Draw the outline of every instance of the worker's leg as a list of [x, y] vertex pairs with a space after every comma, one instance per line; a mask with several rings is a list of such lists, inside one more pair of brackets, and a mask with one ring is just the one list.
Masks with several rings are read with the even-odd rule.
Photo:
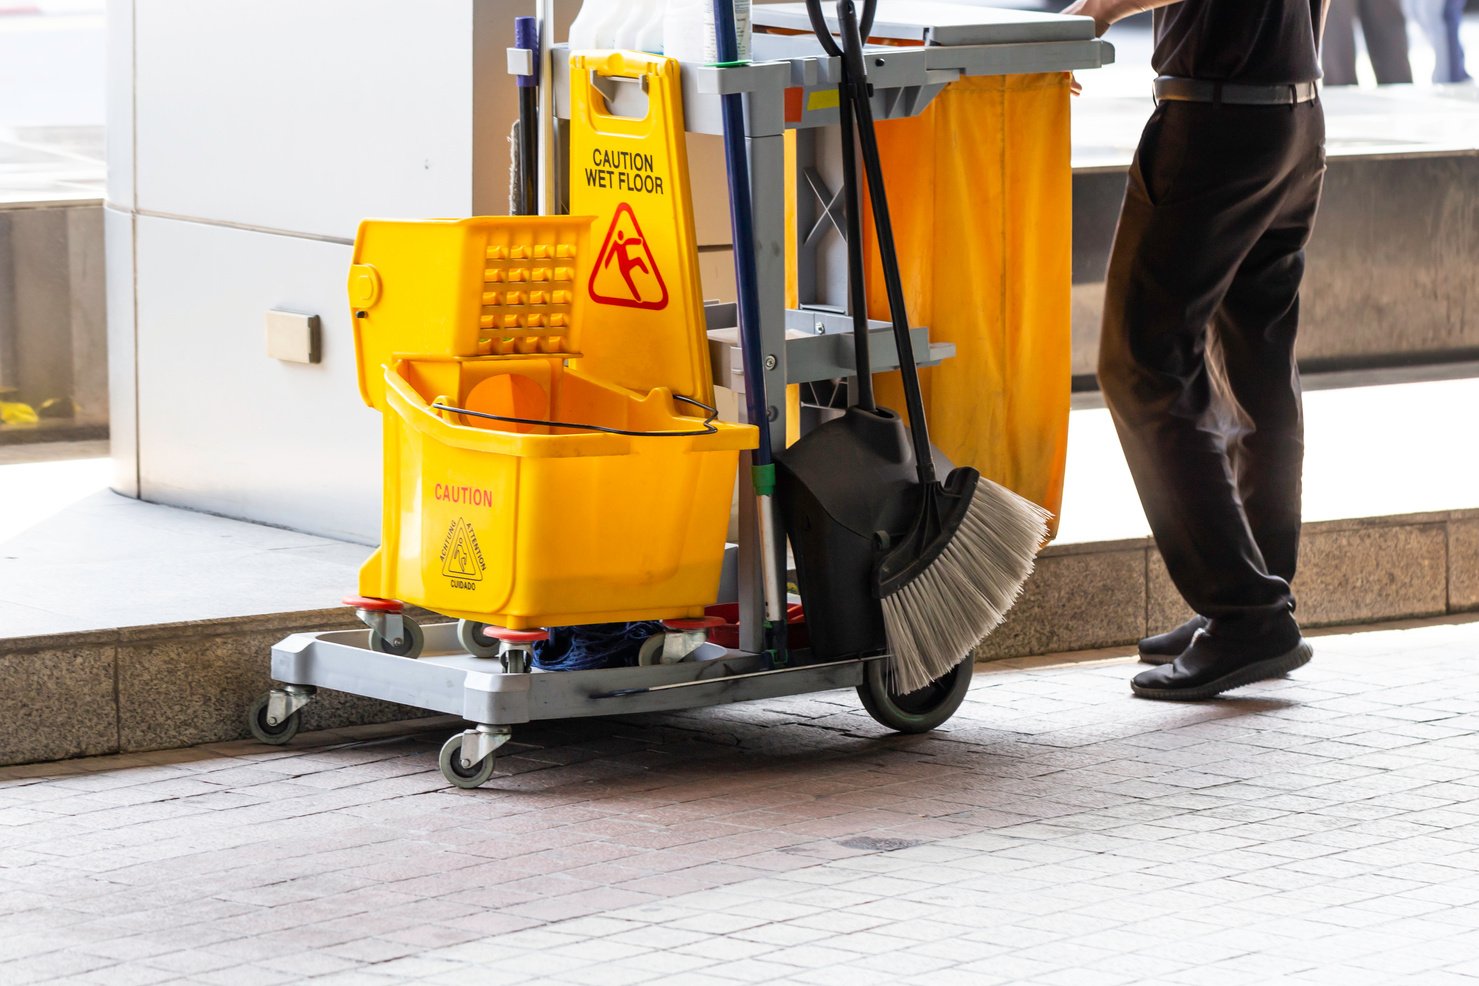
[[1241, 640], [1259, 637], [1273, 629], [1287, 635], [1291, 597], [1287, 583], [1268, 571], [1246, 518], [1218, 422], [1210, 413], [1211, 393], [1205, 358], [1207, 327], [1242, 263], [1277, 214], [1287, 169], [1288, 109], [1163, 102], [1147, 125], [1131, 174], [1107, 277], [1099, 371], [1101, 387], [1114, 419], [1152, 531], [1175, 585], [1193, 609]]
[[1288, 250], [1291, 239], [1280, 231], [1267, 234], [1245, 262], [1214, 322], [1209, 344], [1209, 369], [1222, 405], [1214, 410], [1229, 441], [1228, 453], [1242, 507], [1268, 572], [1291, 582], [1296, 568], [1300, 527], [1303, 426], [1294, 344], [1298, 318], [1298, 287], [1303, 271], [1303, 250]]
[[1270, 573], [1291, 582], [1296, 571], [1301, 520], [1301, 485], [1304, 442], [1299, 380], [1295, 351], [1305, 247], [1313, 227], [1324, 177], [1324, 123], [1321, 105], [1315, 101], [1292, 109], [1302, 165], [1291, 172], [1285, 187], [1285, 200], [1276, 218], [1242, 263], [1213, 322], [1211, 345], [1213, 377], [1234, 437], [1230, 453], [1246, 517]]
[[1357, 81], [1353, 6], [1357, 0], [1330, 0], [1326, 18], [1326, 24], [1320, 51], [1322, 69], [1325, 86], [1355, 85]]
[[1373, 70], [1379, 84], [1409, 83], [1413, 81], [1409, 57], [1409, 48], [1405, 19], [1400, 0], [1357, 0], [1362, 31]]
[[[1238, 495], [1267, 572], [1291, 583], [1296, 569], [1300, 536], [1303, 427], [1294, 344], [1298, 318], [1298, 293], [1304, 265], [1303, 246], [1310, 230], [1314, 200], [1298, 214], [1291, 214], [1265, 233], [1242, 263], [1213, 319], [1207, 342], [1207, 366], [1212, 395], [1206, 414], [1214, 430], [1224, 437]], [[1140, 660], [1151, 665], [1169, 663], [1186, 650], [1197, 631], [1209, 625], [1200, 613], [1175, 629], [1143, 638], [1139, 643]]]

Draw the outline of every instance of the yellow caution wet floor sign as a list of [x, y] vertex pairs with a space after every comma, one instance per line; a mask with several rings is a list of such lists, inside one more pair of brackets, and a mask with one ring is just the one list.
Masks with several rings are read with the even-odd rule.
[[[589, 300], [585, 318], [599, 320], [620, 330], [586, 334], [580, 362], [583, 371], [642, 393], [660, 386], [709, 403], [713, 395], [689, 183], [678, 64], [675, 60], [629, 52], [583, 52], [571, 56], [570, 84], [571, 106], [570, 206], [572, 214], [595, 216], [591, 231], [599, 250], [585, 286]], [[638, 86], [648, 97], [644, 115], [631, 117], [614, 114], [595, 82], [599, 78], [605, 87]]]

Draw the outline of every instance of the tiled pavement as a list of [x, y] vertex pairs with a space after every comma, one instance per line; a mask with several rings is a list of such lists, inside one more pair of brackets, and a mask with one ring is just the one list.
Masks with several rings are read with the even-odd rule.
[[1316, 661], [1291, 678], [1244, 689], [1237, 698], [1193, 706], [1131, 699], [1124, 653], [1067, 665], [1045, 659], [980, 672], [965, 707], [946, 728], [921, 738], [886, 735], [843, 692], [685, 713], [523, 727], [490, 786], [472, 793], [446, 788], [434, 762], [449, 721], [306, 735], [282, 751], [245, 743], [0, 770], [0, 983], [459, 983], [692, 984], [736, 982], [982, 984], [1454, 983], [1479, 981], [1479, 622], [1318, 637]]

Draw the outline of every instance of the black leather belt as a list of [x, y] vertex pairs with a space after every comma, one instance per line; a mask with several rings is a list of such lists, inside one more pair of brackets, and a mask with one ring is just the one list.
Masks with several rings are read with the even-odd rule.
[[1157, 101], [1181, 101], [1219, 103], [1239, 105], [1293, 105], [1314, 100], [1318, 94], [1315, 82], [1305, 82], [1277, 85], [1255, 85], [1219, 82], [1164, 76], [1154, 79], [1153, 91]]

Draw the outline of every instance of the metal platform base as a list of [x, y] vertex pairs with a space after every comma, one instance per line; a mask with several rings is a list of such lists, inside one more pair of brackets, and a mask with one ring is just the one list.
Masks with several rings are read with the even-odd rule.
[[282, 683], [258, 700], [248, 716], [252, 733], [265, 743], [284, 744], [296, 734], [301, 711], [322, 687], [462, 717], [474, 725], [447, 740], [438, 762], [448, 781], [465, 789], [480, 786], [494, 773], [494, 752], [510, 738], [512, 725], [540, 720], [674, 710], [863, 685], [866, 663], [879, 657], [808, 664], [804, 652], [793, 654], [793, 664], [771, 668], [768, 657], [703, 643], [679, 663], [595, 670], [546, 672], [530, 668], [526, 657], [513, 661], [472, 655], [460, 646], [456, 622], [421, 627], [425, 639], [418, 657], [395, 656], [371, 648], [371, 629], [294, 634], [272, 648], [272, 678]]
[[781, 669], [769, 669], [765, 657], [704, 644], [682, 663], [583, 671], [504, 673], [497, 659], [475, 657], [458, 647], [455, 622], [425, 626], [425, 650], [415, 659], [387, 655], [370, 649], [368, 629], [291, 635], [272, 648], [272, 678], [285, 684], [329, 688], [462, 717], [471, 722], [488, 725], [510, 725], [540, 720], [674, 710], [860, 685], [864, 659], [816, 664], [797, 663]]

